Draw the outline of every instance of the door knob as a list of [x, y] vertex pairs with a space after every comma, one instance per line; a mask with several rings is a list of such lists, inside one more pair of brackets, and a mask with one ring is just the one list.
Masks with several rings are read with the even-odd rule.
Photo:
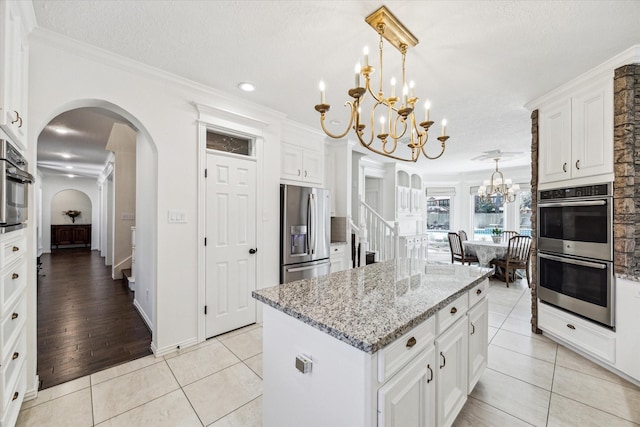
[[255, 254], [257, 251], [257, 247], [256, 249], [252, 248], [249, 250], [250, 255], [251, 254]]

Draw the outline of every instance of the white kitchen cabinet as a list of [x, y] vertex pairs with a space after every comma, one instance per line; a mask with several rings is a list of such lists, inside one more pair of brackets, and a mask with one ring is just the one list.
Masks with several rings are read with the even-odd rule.
[[26, 315], [26, 251], [27, 247], [25, 229], [0, 234], [0, 426], [13, 426], [17, 418], [26, 387], [26, 372], [24, 368], [26, 357], [26, 333], [25, 329]]
[[468, 337], [468, 393], [471, 393], [480, 378], [486, 367], [488, 362], [488, 302], [486, 298], [482, 298], [480, 302], [469, 310], [467, 314], [469, 339]]
[[564, 95], [559, 99], [553, 100], [539, 107], [539, 183], [542, 184], [572, 179], [613, 174], [613, 77], [608, 77], [575, 90], [569, 95]]
[[27, 126], [26, 117], [27, 82], [28, 74], [28, 48], [26, 32], [20, 15], [18, 1], [2, 1], [0, 5], [0, 46], [1, 50], [0, 73], [0, 125], [5, 131], [22, 149], [26, 149], [26, 130]]
[[330, 248], [330, 253], [331, 273], [345, 270], [349, 268], [348, 257], [347, 244], [332, 244]]
[[436, 401], [435, 378], [435, 348], [432, 344], [424, 351], [382, 387], [378, 390], [378, 427], [430, 427], [435, 426]]
[[289, 180], [305, 182], [316, 184], [322, 184], [323, 170], [323, 156], [321, 152], [307, 149], [302, 147], [287, 143], [281, 143], [281, 178]]
[[463, 318], [459, 320], [436, 339], [436, 354], [438, 366], [436, 377], [437, 426], [450, 426], [453, 422], [464, 405], [467, 398], [468, 383], [467, 379], [468, 357], [467, 320]]

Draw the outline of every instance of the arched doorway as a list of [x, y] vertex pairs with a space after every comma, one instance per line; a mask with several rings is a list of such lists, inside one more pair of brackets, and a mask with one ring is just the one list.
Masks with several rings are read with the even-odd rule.
[[[122, 270], [130, 266], [131, 256], [131, 225], [138, 225], [137, 264], [137, 280], [146, 284], [144, 295], [133, 295], [130, 302], [153, 334], [155, 313], [156, 237], [157, 151], [146, 130], [133, 116], [117, 106], [104, 101], [92, 100], [81, 100], [61, 107], [51, 114], [49, 122], [42, 127], [37, 140], [38, 162], [38, 184], [36, 206], [39, 220], [38, 241], [39, 254], [51, 252], [50, 228], [55, 218], [74, 223], [63, 211], [80, 210], [85, 222], [91, 224], [91, 250], [101, 253], [103, 261], [111, 265], [109, 275], [113, 279], [120, 279]], [[74, 183], [71, 188], [85, 193], [90, 200], [91, 214], [89, 219], [87, 208], [60, 208], [51, 197], [52, 189], [46, 187], [64, 187], [63, 179]], [[85, 140], [93, 138], [101, 132], [110, 136], [105, 140], [110, 155], [101, 163], [82, 162], [87, 158], [92, 158], [89, 147], [74, 144], [73, 137]], [[122, 208], [122, 200], [118, 200], [118, 189], [114, 182], [114, 177], [118, 164], [132, 163], [133, 168], [117, 171], [120, 177], [126, 177], [128, 185], [119, 187], [133, 193], [133, 202]], [[113, 139], [115, 133], [122, 135], [123, 129], [132, 135], [132, 143], [127, 148], [121, 139]], [[129, 250], [128, 261], [113, 256], [118, 246]], [[49, 156], [45, 155], [52, 134], [63, 136], [53, 148], [49, 147]], [[101, 170], [97, 173], [91, 173], [91, 168], [98, 166]], [[38, 308], [42, 296], [38, 291]], [[145, 348], [151, 348], [152, 337]], [[118, 364], [127, 360], [117, 360], [112, 364]], [[136, 198], [134, 194], [143, 194], [142, 198]], [[98, 366], [96, 370], [103, 369], [107, 366]]]

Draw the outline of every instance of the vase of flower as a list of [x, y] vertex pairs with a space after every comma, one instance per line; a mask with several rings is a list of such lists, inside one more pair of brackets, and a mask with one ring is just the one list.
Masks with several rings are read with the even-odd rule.
[[491, 236], [494, 243], [498, 243], [500, 242], [502, 238], [503, 230], [498, 228], [495, 228], [491, 230], [492, 235], [493, 236]]
[[81, 215], [81, 211], [75, 210], [69, 210], [67, 211], [63, 211], [63, 214], [71, 218], [73, 224], [74, 223], [75, 223], [76, 218]]

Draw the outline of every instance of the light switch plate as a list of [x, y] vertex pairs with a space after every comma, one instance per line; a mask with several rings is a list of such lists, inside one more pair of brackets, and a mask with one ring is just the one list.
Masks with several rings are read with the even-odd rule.
[[186, 212], [181, 210], [169, 210], [168, 213], [168, 222], [171, 223], [187, 223], [187, 221]]

